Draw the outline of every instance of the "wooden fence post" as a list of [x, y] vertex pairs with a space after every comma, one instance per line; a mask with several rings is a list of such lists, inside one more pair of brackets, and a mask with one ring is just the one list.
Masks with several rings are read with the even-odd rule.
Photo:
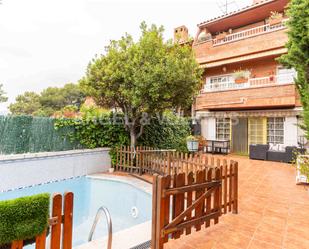
[[157, 193], [158, 195], [158, 174], [154, 174], [153, 176], [152, 193], [152, 230], [151, 245], [151, 249], [156, 249], [156, 241], [157, 223], [158, 217], [157, 213], [158, 205], [157, 201], [158, 199]]
[[[216, 189], [214, 193], [214, 209], [217, 211], [221, 210], [221, 201], [220, 203], [221, 194], [220, 192], [221, 190], [219, 185], [217, 188], [216, 186]], [[215, 168], [215, 180], [218, 181], [220, 180], [220, 168]], [[214, 220], [214, 224], [217, 224], [219, 221], [219, 217], [216, 217]], [[221, 214], [221, 211], [220, 212]]]
[[172, 155], [171, 157], [171, 152], [168, 152], [167, 159], [167, 175], [171, 175], [171, 162], [172, 164], [171, 159]]
[[64, 198], [64, 211], [63, 230], [63, 241], [62, 239], [63, 244], [62, 248], [65, 249], [72, 249], [72, 234], [73, 214], [73, 200], [74, 196], [72, 192], [67, 192], [69, 193], [65, 193]]
[[61, 233], [62, 213], [62, 195], [60, 194], [54, 194], [53, 198], [52, 209], [52, 218], [55, 219], [56, 219], [56, 224], [52, 225], [51, 230], [51, 241], [50, 248], [53, 249], [60, 249], [61, 243], [60, 244], [61, 238]]
[[22, 249], [23, 247], [23, 241], [21, 240], [17, 240], [19, 241], [13, 241], [11, 245], [11, 249]]
[[234, 162], [233, 165], [233, 181], [234, 179], [233, 188], [233, 213], [236, 214], [238, 213], [238, 162]]
[[[210, 194], [210, 196], [206, 198], [206, 214], [212, 213], [211, 212], [211, 201], [212, 197]], [[211, 182], [212, 180], [213, 168], [211, 167], [209, 167], [207, 173], [207, 182]], [[207, 220], [206, 223], [206, 228], [210, 226], [210, 220]], [[207, 190], [209, 190], [208, 188]]]
[[168, 176], [162, 177], [163, 176], [158, 176], [157, 191], [157, 215], [156, 236], [156, 248], [154, 249], [163, 249], [163, 247], [164, 243], [168, 241], [168, 236], [163, 234], [162, 233], [164, 226], [168, 224], [169, 222], [170, 212], [169, 214], [170, 206], [170, 197], [168, 196], [163, 197], [163, 191], [168, 188], [169, 188], [171, 180], [171, 176], [169, 174]]
[[36, 237], [36, 242], [35, 249], [45, 249], [46, 245], [46, 232], [45, 230], [42, 234]]

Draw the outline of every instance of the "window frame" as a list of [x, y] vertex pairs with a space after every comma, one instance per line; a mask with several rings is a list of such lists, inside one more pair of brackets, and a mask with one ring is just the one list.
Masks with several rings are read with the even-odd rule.
[[[216, 118], [215, 121], [216, 136], [216, 140], [230, 140], [231, 136], [231, 119], [229, 118]], [[223, 131], [223, 133], [219, 134], [221, 133], [218, 131]], [[219, 135], [222, 136], [224, 137], [222, 138], [220, 138]], [[222, 125], [222, 127], [217, 127], [220, 125]]]
[[[275, 144], [284, 144], [284, 140], [285, 130], [284, 132], [285, 117], [268, 117], [267, 120], [267, 143], [270, 144], [270, 143]], [[269, 127], [273, 126], [272, 127], [272, 128]], [[280, 118], [280, 122], [279, 120]]]

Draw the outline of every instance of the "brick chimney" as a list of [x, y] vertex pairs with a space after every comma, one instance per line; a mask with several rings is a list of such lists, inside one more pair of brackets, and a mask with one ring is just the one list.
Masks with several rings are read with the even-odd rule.
[[174, 29], [174, 42], [182, 43], [188, 41], [189, 38], [188, 29], [187, 27], [183, 25], [183, 26], [178, 27]]

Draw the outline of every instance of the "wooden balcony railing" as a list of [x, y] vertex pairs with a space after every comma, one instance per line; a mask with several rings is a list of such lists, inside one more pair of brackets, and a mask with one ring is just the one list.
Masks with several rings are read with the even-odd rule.
[[224, 82], [211, 83], [206, 83], [204, 89], [202, 89], [201, 93], [210, 92], [222, 91], [240, 89], [253, 88], [255, 87], [270, 86], [282, 84], [294, 83], [294, 77], [296, 76], [295, 73], [286, 73], [288, 74], [283, 74], [264, 77], [256, 78], [252, 78], [248, 79], [248, 82], [244, 83], [235, 83], [234, 81]]
[[216, 39], [218, 38], [213, 39], [213, 46], [216, 46], [232, 42], [248, 38], [267, 33], [279, 30], [286, 28], [285, 22], [288, 20], [286, 19], [280, 23], [273, 25], [268, 24], [249, 29], [235, 33], [230, 34], [225, 37], [226, 38], [220, 39]]

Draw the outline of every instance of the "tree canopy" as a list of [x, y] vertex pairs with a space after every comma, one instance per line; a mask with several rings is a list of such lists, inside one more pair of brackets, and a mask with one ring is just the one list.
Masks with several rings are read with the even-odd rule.
[[4, 84], [0, 84], [0, 104], [1, 102], [5, 102], [9, 99], [6, 97], [6, 94], [4, 90], [2, 89], [3, 85]]
[[49, 87], [45, 89], [39, 94], [32, 92], [26, 92], [23, 94], [16, 97], [16, 102], [12, 104], [8, 107], [12, 114], [17, 115], [23, 115], [46, 116], [50, 116], [59, 111], [67, 106], [73, 106], [79, 108], [83, 102], [85, 97], [77, 84], [69, 83], [60, 88], [56, 87]]
[[125, 115], [125, 126], [130, 132], [131, 142], [131, 146], [135, 146], [137, 138], [143, 133], [143, 129], [151, 117], [161, 113], [167, 109], [172, 109], [183, 108], [191, 105], [193, 97], [196, 92], [201, 81], [201, 71], [192, 51], [190, 46], [174, 44], [170, 41], [164, 41], [163, 36], [163, 27], [158, 27], [154, 25], [149, 27], [143, 22], [140, 27], [142, 33], [140, 39], [135, 42], [131, 35], [127, 34], [119, 40], [110, 42], [106, 49], [106, 53], [92, 60], [87, 69], [86, 75], [80, 82], [83, 89], [88, 93], [95, 98], [98, 104], [119, 107]]
[[12, 114], [17, 115], [31, 115], [40, 110], [41, 106], [39, 99], [40, 99], [40, 95], [34, 92], [25, 92], [24, 94], [16, 96], [15, 103], [9, 105], [9, 109]]
[[289, 17], [288, 24], [289, 29], [288, 32], [288, 37], [289, 39], [287, 45], [288, 53], [284, 55], [280, 58], [280, 62], [286, 66], [294, 68], [297, 72], [296, 85], [299, 91], [304, 111], [303, 115], [304, 119], [304, 127], [307, 132], [307, 136], [309, 140], [309, 136], [309, 70], [309, 0], [293, 0], [289, 3], [289, 7], [287, 13]]

